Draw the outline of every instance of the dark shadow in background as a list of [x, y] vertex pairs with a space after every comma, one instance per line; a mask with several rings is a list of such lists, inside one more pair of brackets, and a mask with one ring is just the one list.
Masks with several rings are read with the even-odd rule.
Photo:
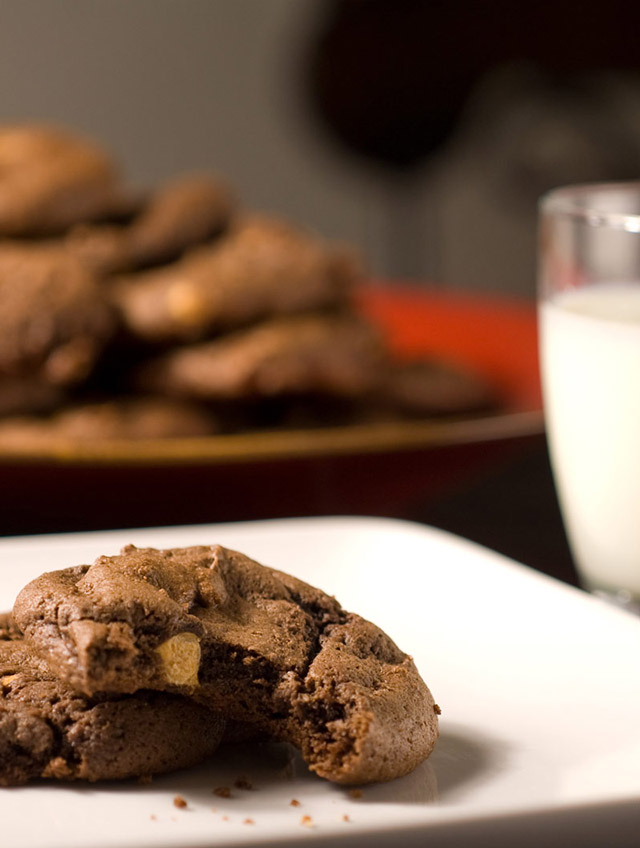
[[637, 34], [640, 26], [640, 5], [630, 0], [611, 0], [605, 3], [588, 0], [558, 0], [518, 5], [510, 0], [493, 0], [489, 3], [465, 0], [331, 0], [310, 38], [302, 63], [303, 92], [311, 114], [336, 142], [356, 154], [400, 171], [420, 165], [448, 141], [472, 91], [483, 77], [504, 66], [526, 63], [542, 71], [556, 87], [573, 87], [578, 97], [581, 78], [599, 70], [636, 71], [640, 68]]

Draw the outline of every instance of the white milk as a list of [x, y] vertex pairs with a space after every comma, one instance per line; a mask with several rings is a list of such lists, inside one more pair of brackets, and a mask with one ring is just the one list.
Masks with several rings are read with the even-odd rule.
[[547, 428], [556, 483], [568, 533], [578, 568], [587, 586], [608, 591], [627, 590], [631, 595], [640, 598], [640, 285], [601, 284], [566, 292], [540, 306], [541, 363]]

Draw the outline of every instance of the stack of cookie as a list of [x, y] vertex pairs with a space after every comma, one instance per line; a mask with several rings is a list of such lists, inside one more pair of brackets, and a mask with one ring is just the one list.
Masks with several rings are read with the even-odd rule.
[[472, 377], [429, 363], [414, 363], [408, 370], [396, 363], [372, 326], [358, 317], [351, 297], [364, 272], [352, 249], [324, 241], [289, 224], [242, 210], [226, 182], [212, 174], [183, 174], [149, 192], [134, 192], [121, 176], [110, 155], [94, 142], [51, 126], [0, 126], [0, 441], [64, 437], [78, 439], [187, 437], [254, 428], [368, 419], [372, 417], [468, 411], [490, 403], [487, 388]]
[[186, 766], [211, 756], [222, 741], [263, 737], [296, 745], [311, 770], [324, 779], [347, 785], [387, 781], [410, 772], [431, 753], [438, 735], [438, 708], [410, 658], [377, 626], [343, 609], [334, 598], [294, 577], [259, 564], [240, 553], [215, 545], [161, 550], [128, 546], [119, 555], [101, 557], [93, 563], [44, 574], [20, 591], [11, 616], [0, 617], [0, 785], [15, 785], [37, 778], [100, 780], [142, 777]]

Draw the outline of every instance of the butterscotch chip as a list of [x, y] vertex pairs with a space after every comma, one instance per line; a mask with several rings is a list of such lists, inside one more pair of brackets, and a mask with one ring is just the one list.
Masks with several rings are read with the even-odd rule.
[[88, 698], [55, 677], [45, 662], [24, 639], [9, 616], [3, 613], [0, 617], [0, 786], [16, 785], [40, 778], [95, 781], [109, 779], [137, 778], [148, 784], [152, 775], [184, 767], [204, 760], [216, 750], [223, 734], [224, 722], [222, 718], [187, 698], [158, 692], [142, 692], [130, 695]]
[[[100, 557], [95, 563], [42, 575], [22, 590], [13, 609], [15, 624], [45, 652], [53, 669], [81, 691], [114, 693], [156, 689], [185, 693], [229, 719], [248, 722], [272, 737], [298, 746], [311, 770], [337, 783], [358, 784], [392, 779], [410, 771], [430, 754], [439, 732], [434, 700], [411, 659], [377, 626], [343, 609], [333, 597], [289, 575], [261, 565], [242, 554], [217, 545], [161, 550], [127, 546], [119, 556]], [[159, 646], [183, 633], [193, 634], [186, 644], [200, 643], [198, 682], [170, 683]], [[228, 786], [214, 791], [227, 798]]]
[[180, 809], [184, 809], [188, 807], [187, 801], [183, 797], [178, 795], [174, 797], [173, 802], [174, 806]]
[[160, 655], [162, 672], [167, 684], [177, 686], [194, 687], [198, 686], [198, 674], [201, 656], [200, 642], [198, 636], [190, 632], [183, 632], [175, 635], [159, 645], [156, 649]]

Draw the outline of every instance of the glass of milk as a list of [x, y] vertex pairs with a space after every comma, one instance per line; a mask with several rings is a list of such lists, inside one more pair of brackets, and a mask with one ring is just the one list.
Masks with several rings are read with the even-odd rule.
[[577, 571], [585, 588], [640, 613], [640, 183], [613, 183], [566, 187], [551, 191], [540, 204], [539, 287], [540, 354], [546, 427], [557, 492]]

